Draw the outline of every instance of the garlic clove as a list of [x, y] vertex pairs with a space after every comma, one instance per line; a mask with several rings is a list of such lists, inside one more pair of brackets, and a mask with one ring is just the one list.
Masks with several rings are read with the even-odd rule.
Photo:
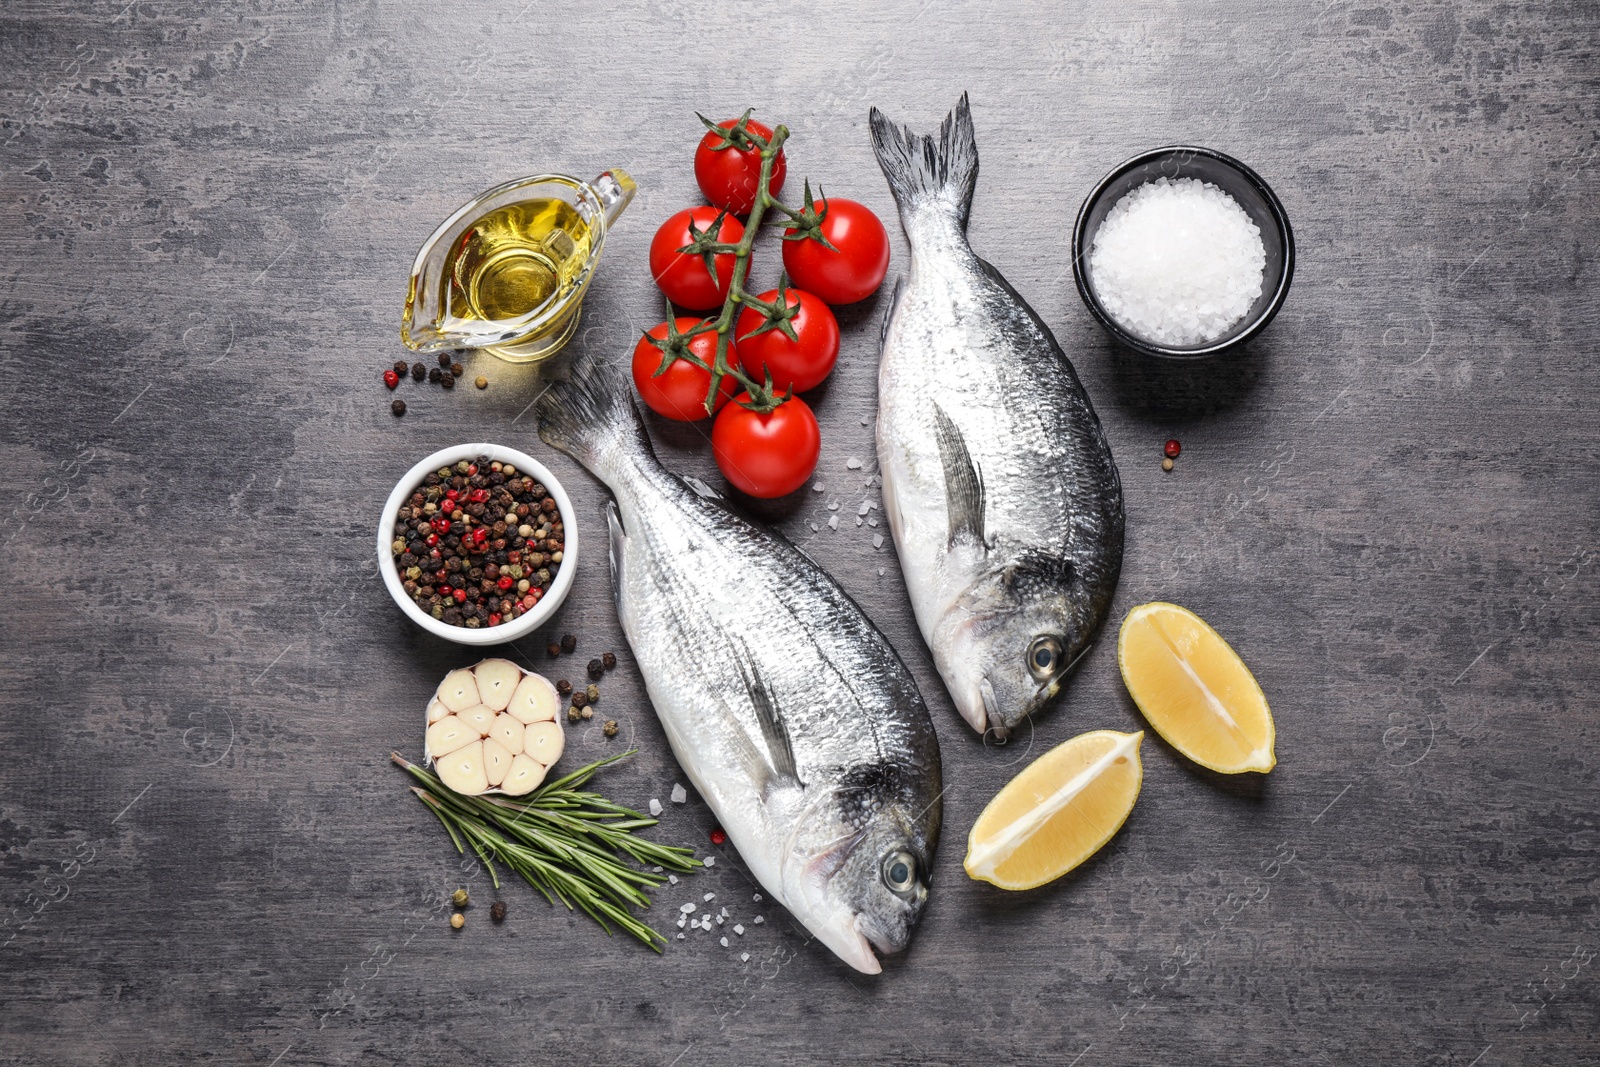
[[526, 754], [519, 754], [512, 757], [509, 771], [500, 786], [501, 791], [507, 795], [520, 796], [530, 792], [539, 786], [545, 778], [546, 768]]
[[496, 712], [506, 709], [523, 676], [522, 671], [516, 664], [504, 659], [486, 659], [472, 668], [481, 702]]
[[471, 744], [439, 759], [436, 766], [439, 779], [450, 789], [464, 795], [478, 795], [490, 788], [484, 765], [484, 746], [482, 741], [474, 740]]
[[524, 724], [555, 720], [560, 706], [560, 698], [553, 685], [541, 675], [527, 674], [518, 685], [506, 710]]
[[427, 710], [427, 721], [430, 726], [450, 713], [450, 711], [436, 696], [430, 700]]
[[479, 704], [457, 712], [455, 716], [472, 729], [475, 729], [480, 737], [487, 736], [496, 714], [485, 705]]
[[448, 674], [438, 688], [437, 697], [454, 713], [482, 703], [473, 673], [470, 669], [459, 669]]
[[453, 715], [449, 715], [430, 726], [426, 733], [426, 747], [427, 755], [435, 759], [454, 752], [479, 739], [480, 733]]
[[513, 756], [507, 749], [492, 738], [483, 740], [483, 760], [486, 779], [489, 786], [499, 786], [509, 772]]
[[495, 717], [489, 731], [489, 736], [513, 755], [520, 753], [524, 750], [524, 725], [511, 715], [502, 713]]
[[524, 752], [548, 768], [561, 756], [564, 746], [564, 737], [560, 725], [553, 721], [529, 723], [525, 728]]

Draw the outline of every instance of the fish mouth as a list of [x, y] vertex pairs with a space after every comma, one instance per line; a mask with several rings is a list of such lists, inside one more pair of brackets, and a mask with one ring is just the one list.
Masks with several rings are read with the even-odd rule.
[[860, 916], [852, 915], [844, 922], [819, 923], [812, 928], [818, 939], [839, 957], [860, 973], [869, 974], [878, 974], [882, 972], [882, 966], [873, 950], [873, 945], [860, 929]]
[[1007, 740], [1010, 727], [1005, 721], [999, 710], [998, 701], [991, 683], [985, 678], [979, 683], [979, 691], [986, 721], [974, 723], [974, 727], [986, 737], [992, 734], [997, 742], [1003, 743]]

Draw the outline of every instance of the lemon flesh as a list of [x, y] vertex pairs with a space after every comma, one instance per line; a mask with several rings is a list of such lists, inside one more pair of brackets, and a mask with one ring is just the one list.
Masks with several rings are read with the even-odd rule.
[[1268, 704], [1254, 676], [1226, 641], [1193, 612], [1171, 603], [1154, 602], [1133, 608], [1124, 620], [1118, 639], [1118, 662], [1127, 689], [1152, 727], [1172, 746], [1194, 762], [1220, 773], [1267, 772], [1275, 766], [1275, 728]]
[[1031, 889], [1056, 879], [1084, 862], [1114, 836], [1130, 814], [1143, 780], [1139, 751], [1144, 732], [1126, 734], [1103, 729], [1075, 737], [1039, 757], [1005, 786], [986, 807], [969, 834], [969, 849], [964, 865], [969, 876], [1007, 890]]

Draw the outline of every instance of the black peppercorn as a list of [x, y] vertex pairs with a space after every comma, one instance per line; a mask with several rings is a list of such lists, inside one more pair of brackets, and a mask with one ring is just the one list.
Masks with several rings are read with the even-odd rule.
[[571, 696], [571, 703], [573, 707], [581, 709], [587, 705], [588, 699], [586, 692], [582, 691], [574, 691]]
[[410, 374], [414, 381], [421, 382], [427, 377], [427, 368], [422, 362], [414, 362], [410, 368]]
[[448, 353], [441, 353], [437, 358], [438, 365], [442, 368], [449, 367], [451, 363], [451, 359]]
[[396, 416], [403, 416], [406, 411], [406, 404], [402, 399], [396, 398], [391, 402], [391, 411]]
[[556, 682], [556, 689], [561, 696], [565, 697], [571, 694], [573, 690], [572, 684], [567, 679], [561, 679]]
[[459, 363], [451, 363], [449, 369], [454, 377], [459, 378], [464, 374], [464, 367]]
[[561, 647], [559, 644], [552, 642], [547, 646], [547, 652], [550, 658], [558, 658], [561, 654]]
[[564, 635], [561, 639], [560, 646], [563, 651], [569, 653], [575, 651], [577, 641], [575, 635], [569, 634]]
[[603, 666], [607, 670], [615, 669], [617, 662], [617, 658], [614, 652], [605, 652], [602, 657]]
[[493, 921], [497, 923], [503, 922], [506, 916], [507, 908], [504, 900], [495, 900], [491, 906], [490, 911], [490, 916]]
[[436, 367], [429, 370], [428, 375], [428, 380], [433, 383], [439, 383], [442, 378], [442, 371]]
[[409, 373], [409, 364], [404, 360], [397, 360], [393, 366], [395, 373], [402, 378]]
[[587, 673], [590, 679], [599, 679], [602, 675], [604, 671], [604, 667], [602, 661], [598, 659], [593, 659], [587, 665]]
[[455, 378], [453, 373], [447, 370], [441, 373], [440, 384], [447, 389], [453, 389], [455, 382]]

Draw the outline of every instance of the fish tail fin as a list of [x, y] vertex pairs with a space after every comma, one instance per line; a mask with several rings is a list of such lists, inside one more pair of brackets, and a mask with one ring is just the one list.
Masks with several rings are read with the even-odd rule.
[[641, 455], [654, 457], [654, 450], [627, 383], [594, 351], [584, 351], [566, 363], [566, 375], [552, 379], [534, 403], [539, 435], [544, 442], [566, 453], [615, 490], [627, 463]]
[[953, 214], [963, 232], [966, 228], [978, 173], [978, 156], [967, 93], [963, 94], [955, 108], [945, 117], [937, 143], [932, 135], [916, 135], [909, 128], [892, 123], [875, 107], [870, 110], [871, 134], [875, 153], [904, 219], [927, 204]]

